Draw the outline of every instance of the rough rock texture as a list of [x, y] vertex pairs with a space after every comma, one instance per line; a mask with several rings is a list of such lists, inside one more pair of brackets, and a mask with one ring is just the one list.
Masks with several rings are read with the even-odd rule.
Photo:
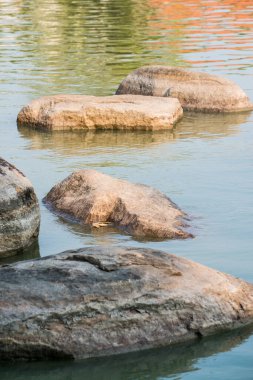
[[144, 66], [132, 72], [122, 81], [115, 94], [129, 94], [178, 98], [184, 110], [200, 111], [205, 112], [231, 112], [247, 110], [252, 110], [253, 107], [244, 91], [237, 85], [233, 82], [227, 79], [218, 76], [205, 73], [192, 72], [184, 69], [164, 66]]
[[82, 358], [119, 353], [175, 343], [234, 328], [253, 321], [253, 285], [247, 283], [233, 277], [179, 257], [158, 251], [136, 248], [89, 247], [74, 251], [67, 251], [57, 255], [38, 260], [29, 261], [0, 267], [0, 359], [7, 360], [19, 358], [42, 359], [55, 357]]
[[81, 170], [72, 174], [64, 180], [52, 188], [45, 198], [45, 203], [57, 211], [61, 213], [63, 217], [69, 215], [84, 224], [88, 224], [97, 227], [99, 223], [109, 222], [134, 236], [144, 238], [186, 238], [192, 236], [181, 228], [185, 226], [184, 216], [186, 216], [170, 199], [160, 192], [151, 187], [139, 184], [133, 184], [126, 181], [117, 179], [94, 170]]
[[19, 126], [24, 125], [36, 128], [41, 128], [49, 130], [72, 130], [77, 129], [90, 130], [99, 129], [138, 130], [150, 130], [171, 129], [175, 123], [182, 115], [183, 111], [178, 99], [170, 99], [146, 97], [142, 96], [123, 95], [119, 97], [115, 96], [102, 97], [75, 95], [56, 95], [54, 96], [47, 96], [34, 100], [19, 112], [17, 120]]
[[19, 250], [24, 248], [31, 244], [38, 235], [40, 220], [40, 215], [38, 202], [31, 183], [19, 170], [0, 157], [0, 258], [15, 254]]

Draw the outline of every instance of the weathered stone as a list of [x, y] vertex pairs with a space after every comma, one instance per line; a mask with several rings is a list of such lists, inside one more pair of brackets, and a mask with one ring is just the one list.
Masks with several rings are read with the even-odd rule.
[[25, 125], [36, 128], [42, 128], [48, 130], [73, 130], [78, 129], [89, 130], [100, 129], [104, 130], [108, 129], [127, 130], [150, 130], [171, 129], [176, 122], [183, 114], [182, 107], [177, 99], [169, 98], [169, 99], [138, 96], [138, 97], [130, 95], [100, 97], [77, 95], [57, 95], [53, 96], [47, 96], [34, 100], [19, 112], [17, 120], [19, 126]]
[[133, 71], [122, 81], [115, 94], [131, 94], [140, 95], [178, 98], [184, 110], [208, 112], [232, 112], [249, 110], [253, 110], [253, 105], [245, 93], [240, 87], [230, 80], [218, 76], [200, 72], [193, 72], [180, 68], [164, 66], [145, 66]]
[[176, 343], [235, 328], [253, 321], [253, 285], [228, 275], [176, 256], [155, 250], [136, 248], [89, 247], [74, 251], [67, 251], [55, 256], [0, 267], [0, 360], [16, 359], [78, 358], [92, 357], [131, 351]]
[[33, 243], [39, 232], [40, 216], [38, 201], [31, 183], [19, 170], [0, 157], [0, 257], [7, 257], [15, 254], [19, 251]]
[[185, 238], [193, 236], [182, 229], [185, 225], [185, 219], [186, 215], [166, 196], [157, 190], [151, 187], [139, 184], [133, 184], [126, 181], [117, 179], [94, 170], [81, 170], [72, 174], [64, 180], [52, 188], [45, 198], [45, 203], [59, 213], [64, 217], [68, 216], [73, 217], [79, 222], [97, 227], [97, 223], [103, 223], [108, 222], [136, 237], [147, 238]]

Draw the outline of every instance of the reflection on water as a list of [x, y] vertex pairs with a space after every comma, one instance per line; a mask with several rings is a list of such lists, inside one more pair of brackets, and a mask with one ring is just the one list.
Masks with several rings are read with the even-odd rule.
[[3, 85], [7, 85], [14, 80], [16, 85], [28, 87], [32, 92], [41, 94], [72, 91], [96, 94], [110, 94], [126, 74], [133, 69], [144, 64], [156, 63], [174, 65], [184, 65], [212, 69], [234, 73], [235, 69], [246, 70], [252, 68], [253, 6], [252, 1], [222, 0], [192, 0], [188, 1], [176, 0], [171, 1], [155, 0], [127, 0], [123, 1], [111, 0], [104, 1], [86, 0], [12, 0], [2, 1], [0, 17], [0, 42], [1, 52], [0, 61], [3, 73]]
[[253, 54], [252, 39], [253, 25], [252, 21], [253, 13], [253, 5], [252, 0], [189, 0], [184, 2], [180, 0], [169, 1], [157, 0], [149, 0], [149, 5], [156, 11], [151, 15], [148, 26], [152, 27], [156, 36], [159, 29], [159, 38], [153, 44], [163, 50], [167, 49], [168, 43], [167, 37], [169, 32], [175, 35], [175, 40], [174, 51], [190, 57], [184, 61], [191, 65], [206, 67], [210, 62], [221, 69], [225, 65], [227, 70], [234, 70], [234, 67], [242, 69], [246, 69], [252, 67], [252, 60]]
[[17, 261], [29, 260], [36, 259], [40, 258], [40, 253], [38, 240], [34, 241], [29, 247], [27, 247], [20, 252], [20, 251], [14, 256], [4, 258], [0, 258], [0, 265], [8, 263], [13, 263]]
[[[82, 168], [95, 168], [116, 177], [153, 186], [167, 194], [184, 210], [195, 217], [196, 238], [186, 241], [138, 242], [113, 230], [85, 230], [80, 226], [64, 222], [41, 205], [41, 227], [39, 242], [41, 256], [87, 245], [103, 244], [126, 245], [163, 249], [252, 281], [252, 231], [253, 209], [252, 197], [253, 179], [252, 173], [253, 151], [253, 114], [225, 115], [185, 115], [172, 132], [138, 133], [101, 132], [82, 134], [59, 133], [48, 134], [26, 129], [17, 130], [16, 117], [21, 107], [34, 98], [48, 94], [69, 93], [108, 95], [113, 93], [124, 76], [137, 67], [148, 64], [161, 64], [187, 66], [194, 70], [201, 70], [224, 75], [240, 84], [253, 101], [253, 0], [49, 0], [0, 0], [0, 155], [20, 168], [32, 181], [39, 199], [43, 198], [52, 186], [75, 170]], [[33, 378], [94, 379], [164, 379], [252, 380], [252, 337], [247, 340], [247, 335], [236, 334], [229, 337], [218, 337], [176, 350], [162, 350], [86, 363], [68, 364], [26, 364], [22, 367], [9, 365], [0, 368], [0, 377], [8, 380]], [[38, 257], [37, 247], [30, 249], [31, 257]]]
[[[246, 122], [249, 117], [249, 112], [237, 114], [213, 114], [185, 113], [184, 117], [176, 126], [172, 131], [163, 131], [147, 132], [143, 131], [130, 132], [114, 131], [64, 132], [56, 131], [50, 133], [36, 130], [25, 127], [19, 127], [20, 136], [29, 140], [29, 149], [33, 149], [37, 150], [44, 149], [51, 149], [60, 153], [64, 156], [87, 155], [92, 155], [97, 154], [99, 150], [114, 147], [114, 153], [117, 149], [131, 147], [141, 148], [150, 145], [173, 142], [175, 139], [196, 138], [214, 139], [223, 137], [237, 133], [236, 127]], [[111, 161], [110, 165], [114, 165]]]
[[[191, 342], [171, 347], [152, 350], [97, 359], [75, 362], [55, 362], [20, 364], [14, 364], [10, 365], [2, 364], [0, 371], [1, 380], [13, 379], [18, 380], [28, 380], [33, 379], [40, 380], [44, 379], [51, 380], [79, 380], [83, 379], [92, 380], [145, 380], [154, 380], [171, 378], [176, 379], [181, 379], [180, 373], [187, 372], [187, 378], [192, 380], [198, 378], [198, 369], [197, 361], [206, 357], [217, 355], [219, 353], [229, 351], [235, 348], [246, 340], [253, 331], [253, 327], [251, 326], [233, 332], [211, 337], [195, 342]], [[219, 379], [214, 374], [212, 378], [206, 377], [202, 377], [202, 379]]]

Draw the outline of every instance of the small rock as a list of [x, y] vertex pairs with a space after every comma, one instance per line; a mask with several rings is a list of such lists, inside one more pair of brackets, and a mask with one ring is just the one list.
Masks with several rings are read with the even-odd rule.
[[184, 231], [186, 215], [167, 197], [157, 190], [151, 187], [139, 184], [133, 184], [126, 181], [117, 179], [94, 170], [81, 170], [74, 173], [58, 184], [54, 186], [44, 199], [45, 203], [63, 216], [68, 215], [81, 223], [91, 225], [108, 222], [128, 233], [136, 237], [143, 238], [157, 238], [161, 239], [170, 238], [187, 238], [193, 236], [189, 233]]
[[31, 183], [19, 170], [0, 157], [0, 258], [13, 255], [32, 244], [37, 237], [39, 232], [40, 216], [38, 201]]
[[42, 128], [48, 130], [74, 130], [78, 129], [85, 130], [93, 130], [97, 129], [106, 130], [149, 130], [172, 129], [177, 120], [182, 117], [183, 111], [178, 100], [171, 98], [168, 99], [139, 96], [138, 97], [130, 95], [100, 97], [76, 95], [56, 95], [54, 96], [46, 96], [35, 100], [30, 103], [20, 111], [17, 118], [17, 122], [19, 126], [28, 126], [34, 128]]
[[120, 84], [116, 92], [117, 95], [126, 94], [166, 97], [178, 98], [184, 110], [208, 112], [232, 112], [249, 110], [253, 110], [253, 105], [243, 90], [233, 82], [227, 79], [218, 76], [200, 72], [194, 72], [180, 68], [164, 66], [144, 66], [130, 73]]
[[177, 256], [156, 250], [128, 247], [88, 247], [78, 250], [65, 252], [38, 260], [28, 261], [0, 267], [0, 360], [22, 359], [83, 358], [114, 354], [173, 344], [236, 328], [253, 322], [253, 285], [225, 274]]

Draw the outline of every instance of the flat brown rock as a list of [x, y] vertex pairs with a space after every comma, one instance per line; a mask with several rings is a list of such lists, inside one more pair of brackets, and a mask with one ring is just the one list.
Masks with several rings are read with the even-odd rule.
[[53, 187], [44, 199], [45, 203], [59, 213], [64, 217], [69, 216], [84, 224], [99, 227], [108, 222], [128, 233], [136, 237], [145, 238], [185, 238], [193, 236], [183, 230], [186, 215], [167, 197], [157, 190], [151, 187], [139, 184], [133, 184], [126, 181], [117, 179], [94, 170], [81, 170], [72, 174], [60, 183]]
[[23, 125], [35, 128], [42, 128], [48, 130], [73, 130], [77, 129], [90, 130], [98, 129], [105, 130], [109, 129], [126, 130], [149, 130], [172, 129], [177, 120], [182, 117], [183, 111], [178, 100], [172, 98], [168, 99], [139, 96], [138, 97], [130, 95], [100, 97], [77, 95], [56, 95], [54, 96], [47, 96], [34, 100], [26, 106], [19, 112], [17, 120], [19, 126]]
[[22, 251], [22, 249], [30, 245], [37, 237], [39, 232], [40, 216], [38, 201], [31, 183], [17, 168], [0, 157], [0, 258], [10, 256]]
[[208, 112], [232, 112], [249, 110], [253, 110], [253, 105], [243, 90], [233, 82], [222, 77], [200, 72], [194, 72], [180, 68], [165, 66], [144, 66], [130, 73], [120, 84], [116, 92], [117, 95], [126, 94], [130, 94], [152, 96], [178, 98], [184, 110]]
[[0, 267], [0, 360], [24, 359], [73, 358], [78, 359], [119, 353], [172, 344], [235, 328], [253, 322], [253, 286], [241, 280], [177, 256], [155, 250], [139, 248], [88, 247], [78, 250], [65, 252], [38, 260], [33, 260]]

